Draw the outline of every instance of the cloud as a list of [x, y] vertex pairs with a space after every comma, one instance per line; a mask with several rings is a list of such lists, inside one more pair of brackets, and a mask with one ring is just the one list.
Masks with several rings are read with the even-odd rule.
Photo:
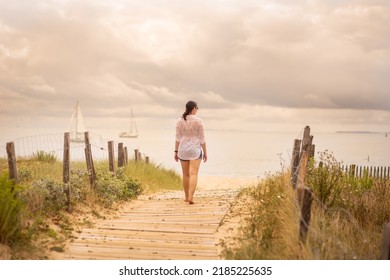
[[[369, 119], [370, 125], [375, 119], [379, 124], [389, 120], [390, 98], [388, 93], [390, 68], [390, 2], [381, 0], [369, 1], [249, 1], [149, 1], [145, 2], [127, 1], [0, 1], [0, 93], [3, 102], [9, 105], [0, 107], [2, 114], [55, 116], [65, 118], [78, 99], [86, 114], [92, 117], [126, 118], [130, 104], [138, 108], [138, 116], [145, 119], [168, 118], [180, 115], [186, 101], [192, 99], [198, 101], [205, 115], [219, 121], [219, 113], [240, 120], [254, 121], [251, 116], [262, 118], [275, 114], [280, 122], [301, 122], [300, 112], [322, 112], [324, 123], [335, 112], [346, 112], [360, 117], [362, 113], [382, 117]], [[34, 105], [27, 108], [26, 101]], [[347, 123], [351, 119], [339, 118]], [[265, 117], [261, 112], [270, 113]]]

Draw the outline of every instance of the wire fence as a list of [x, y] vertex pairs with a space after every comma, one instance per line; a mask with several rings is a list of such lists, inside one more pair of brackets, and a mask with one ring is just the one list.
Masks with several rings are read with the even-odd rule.
[[[14, 139], [15, 140], [9, 141], [14, 143], [16, 159], [25, 159], [37, 156], [38, 154], [43, 153], [54, 156], [57, 160], [62, 161], [64, 152], [64, 133], [59, 133], [57, 134], [48, 134], [28, 136]], [[115, 154], [118, 154], [118, 147], [121, 142], [117, 142], [107, 139], [96, 133], [89, 132], [89, 142], [91, 145], [93, 160], [98, 161], [105, 161], [109, 160], [108, 142], [114, 142], [114, 150]], [[72, 162], [85, 161], [85, 142], [74, 142], [70, 141], [70, 159]], [[6, 143], [0, 143], [0, 158], [7, 158]], [[135, 152], [138, 151], [138, 148], [132, 147], [124, 147], [128, 149], [130, 157], [136, 158]], [[138, 157], [148, 158], [148, 155], [139, 152]], [[134, 154], [130, 152], [134, 150]]]
[[[18, 138], [12, 141], [15, 147], [15, 153], [18, 158], [28, 158], [36, 155], [41, 152], [55, 156], [57, 160], [62, 160], [64, 151], [64, 134], [49, 134], [29, 136]], [[108, 160], [108, 151], [107, 144], [108, 140], [97, 134], [90, 133], [90, 143], [91, 143], [94, 160]], [[84, 148], [86, 143], [70, 142], [70, 157], [72, 161], [83, 161], [85, 158]], [[6, 144], [3, 142], [0, 152], [0, 157], [3, 158], [7, 157], [6, 148]]]

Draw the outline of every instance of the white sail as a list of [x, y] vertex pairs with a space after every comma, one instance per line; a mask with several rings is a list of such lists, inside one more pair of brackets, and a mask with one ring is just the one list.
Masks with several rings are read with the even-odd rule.
[[79, 104], [78, 100], [77, 103], [71, 117], [70, 134], [70, 141], [73, 142], [84, 142], [84, 132], [86, 131], [83, 118]]
[[136, 123], [134, 117], [133, 109], [131, 107], [130, 122], [130, 130], [128, 131], [124, 131], [120, 132], [119, 137], [124, 138], [137, 138], [138, 136], [138, 131]]

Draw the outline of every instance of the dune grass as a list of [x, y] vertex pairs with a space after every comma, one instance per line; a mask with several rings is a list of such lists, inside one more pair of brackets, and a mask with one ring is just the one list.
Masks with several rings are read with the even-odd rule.
[[[357, 179], [341, 173], [334, 166], [336, 162], [332, 159], [320, 167], [312, 165], [308, 175], [308, 181], [314, 194], [311, 213], [311, 220], [307, 242], [301, 242], [299, 238], [299, 229], [300, 213], [295, 193], [290, 182], [290, 172], [278, 173], [267, 177], [256, 186], [248, 189], [242, 194], [250, 197], [252, 203], [247, 203], [248, 211], [246, 222], [242, 225], [234, 246], [225, 246], [223, 256], [228, 259], [266, 259], [277, 260], [282, 259], [337, 260], [346, 259], [371, 260], [380, 259], [383, 229], [385, 224], [390, 222], [390, 181], [383, 179], [371, 179], [368, 185], [366, 179]], [[333, 185], [328, 184], [333, 181]]]

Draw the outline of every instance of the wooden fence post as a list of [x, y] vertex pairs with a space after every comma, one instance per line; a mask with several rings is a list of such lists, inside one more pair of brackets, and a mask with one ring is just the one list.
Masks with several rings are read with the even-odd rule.
[[302, 142], [302, 150], [306, 151], [310, 151], [312, 140], [312, 138], [314, 137], [310, 136], [310, 127], [308, 126], [306, 126], [304, 130]]
[[13, 181], [16, 184], [18, 181], [17, 171], [16, 162], [15, 147], [13, 142], [8, 142], [6, 145], [6, 149], [7, 153], [8, 161], [9, 179]]
[[64, 143], [63, 162], [63, 183], [67, 184], [69, 182], [70, 174], [70, 134], [71, 133], [68, 132], [64, 133]]
[[139, 156], [138, 158], [139, 154], [138, 149], [135, 149], [134, 152], [135, 158], [135, 162], [138, 162], [139, 158]]
[[146, 156], [145, 158], [146, 164], [149, 164], [150, 161], [149, 156]]
[[124, 147], [124, 164], [127, 165], [128, 163], [128, 151], [127, 147]]
[[295, 190], [296, 187], [298, 175], [297, 172], [298, 169], [300, 152], [301, 140], [295, 138], [294, 143], [292, 158], [291, 171], [291, 175], [292, 185]]
[[311, 215], [311, 206], [313, 198], [313, 194], [310, 188], [306, 187], [305, 187], [303, 191], [303, 195], [301, 211], [300, 226], [299, 231], [300, 239], [302, 242], [306, 242], [308, 232], [310, 223]]
[[123, 143], [118, 143], [118, 167], [120, 167], [124, 166], [124, 150]]
[[63, 163], [63, 182], [66, 187], [67, 205], [67, 211], [70, 212], [72, 211], [71, 200], [71, 186], [69, 182], [70, 180], [70, 134], [71, 133], [68, 132], [64, 133], [64, 142]]
[[307, 172], [307, 168], [309, 159], [309, 155], [307, 151], [302, 151], [302, 153], [299, 165], [298, 175], [296, 188], [299, 202], [301, 206], [303, 196], [303, 192], [305, 184], [306, 176]]
[[109, 141], [108, 144], [109, 161], [109, 171], [113, 172], [115, 175], [115, 160], [114, 145], [114, 141]]
[[85, 152], [87, 167], [90, 177], [90, 181], [91, 187], [94, 187], [95, 186], [96, 174], [94, 167], [92, 152], [91, 145], [89, 139], [89, 132], [84, 132], [85, 142]]
[[302, 142], [302, 147], [300, 155], [299, 166], [297, 182], [296, 188], [297, 192], [298, 200], [300, 203], [301, 206], [302, 204], [304, 186], [306, 178], [307, 168], [309, 161], [311, 153], [311, 147], [313, 138], [314, 137], [310, 135], [310, 127], [306, 126], [304, 130], [304, 132]]
[[385, 225], [383, 233], [382, 248], [381, 255], [381, 259], [384, 260], [390, 260], [390, 223], [389, 223]]
[[138, 153], [138, 160], [141, 161], [142, 161], [142, 155], [140, 151]]

